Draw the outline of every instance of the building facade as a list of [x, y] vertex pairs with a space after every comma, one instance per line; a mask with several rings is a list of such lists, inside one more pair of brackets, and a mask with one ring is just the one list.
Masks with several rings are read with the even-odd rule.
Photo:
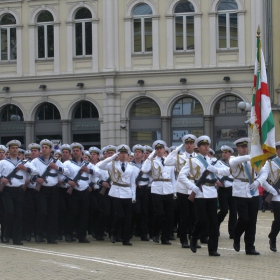
[[85, 1], [65, 0], [2, 0], [0, 4], [1, 51], [0, 70], [0, 85], [3, 89], [0, 94], [0, 123], [1, 135], [0, 143], [4, 144], [16, 136], [24, 145], [44, 138], [61, 139], [63, 143], [82, 142], [86, 147], [125, 143], [132, 145], [137, 143], [150, 144], [157, 139], [164, 139], [168, 145], [179, 145], [182, 134], [191, 133], [198, 135], [207, 134], [213, 139], [212, 148], [218, 150], [222, 144], [231, 144], [237, 137], [247, 136], [246, 113], [238, 110], [237, 105], [240, 101], [251, 102], [255, 53], [256, 31], [259, 24], [261, 28], [263, 41], [266, 35], [265, 15], [265, 0], [89, 0]]

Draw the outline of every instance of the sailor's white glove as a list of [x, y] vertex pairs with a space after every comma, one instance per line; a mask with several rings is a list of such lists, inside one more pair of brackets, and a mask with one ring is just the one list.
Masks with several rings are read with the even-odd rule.
[[155, 149], [151, 154], [150, 152], [150, 156], [149, 154], [148, 159], [152, 159], [156, 151]]
[[258, 181], [255, 181], [249, 186], [250, 190], [251, 190], [255, 191], [258, 187], [260, 185]]
[[182, 144], [176, 148], [176, 150], [177, 152], [181, 150], [181, 149], [184, 144]]

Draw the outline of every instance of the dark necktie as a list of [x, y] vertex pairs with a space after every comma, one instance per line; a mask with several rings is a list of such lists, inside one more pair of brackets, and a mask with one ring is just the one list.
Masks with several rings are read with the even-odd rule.
[[206, 161], [206, 157], [204, 157], [205, 162]]
[[125, 163], [122, 163], [121, 168], [124, 173], [125, 171]]
[[191, 157], [192, 157], [192, 155], [188, 156]]
[[161, 158], [162, 164], [164, 167], [164, 158]]

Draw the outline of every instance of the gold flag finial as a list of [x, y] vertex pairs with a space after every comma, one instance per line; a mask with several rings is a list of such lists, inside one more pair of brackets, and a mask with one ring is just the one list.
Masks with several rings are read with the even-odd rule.
[[258, 26], [257, 33], [257, 38], [260, 38], [260, 32], [261, 34], [260, 27], [261, 26]]

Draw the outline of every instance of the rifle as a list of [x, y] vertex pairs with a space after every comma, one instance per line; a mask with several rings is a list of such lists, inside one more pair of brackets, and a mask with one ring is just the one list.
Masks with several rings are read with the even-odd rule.
[[[201, 192], [203, 191], [202, 186], [206, 181], [207, 180], [206, 178], [210, 173], [211, 172], [206, 169], [202, 174], [202, 175], [199, 179], [199, 180], [195, 182], [197, 187], [201, 190]], [[192, 202], [194, 201], [196, 194], [197, 193], [193, 192], [189, 195], [188, 199]], [[215, 165], [217, 161], [213, 162], [212, 163], [211, 165]]]
[[[11, 185], [12, 185], [12, 181], [11, 183], [12, 178], [21, 179], [23, 179], [23, 177], [19, 175], [16, 174], [18, 171], [19, 170], [17, 166], [4, 178], [8, 179], [8, 180], [10, 184]], [[2, 192], [5, 186], [5, 184], [4, 186], [1, 182], [0, 187], [0, 192]], [[22, 164], [24, 165], [27, 162], [29, 161], [22, 161], [17, 165]]]
[[[40, 178], [41, 178], [47, 183], [46, 177], [48, 177], [50, 173], [51, 167], [50, 169], [49, 164], [46, 169]], [[35, 190], [39, 192], [41, 188], [41, 184], [37, 183], [35, 189]], [[58, 158], [53, 158], [53, 161], [51, 162], [56, 163], [56, 160], [57, 162]]]
[[[278, 192], [276, 193], [280, 194], [280, 178], [273, 186], [273, 188]], [[269, 192], [266, 198], [265, 197], [265, 202], [270, 203], [273, 197], [274, 196], [270, 193]]]
[[[101, 191], [100, 192], [101, 195], [105, 195], [105, 193], [107, 189], [106, 187], [102, 187]], [[111, 179], [109, 176], [107, 180], [104, 181], [107, 182], [110, 186], [111, 184]]]
[[[88, 166], [89, 162], [85, 163], [83, 166], [82, 165], [80, 169], [76, 175], [71, 181], [75, 182], [76, 186], [79, 187], [78, 181], [84, 178], [84, 177], [81, 176], [82, 172], [83, 174], [82, 167], [84, 166]], [[69, 187], [67, 191], [67, 192], [70, 196], [72, 193], [74, 188], [70, 186]]]

